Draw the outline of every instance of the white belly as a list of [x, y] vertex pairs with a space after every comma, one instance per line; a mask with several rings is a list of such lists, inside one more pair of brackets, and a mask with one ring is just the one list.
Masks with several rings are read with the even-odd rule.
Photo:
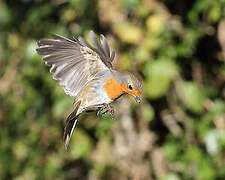
[[[88, 108], [90, 107], [106, 103], [107, 104], [111, 103], [113, 100], [110, 99], [107, 94], [103, 86], [102, 86], [98, 84], [93, 85], [95, 86], [91, 86], [91, 88], [87, 88], [80, 91], [84, 91], [80, 93], [76, 99], [76, 101], [81, 101], [81, 104], [79, 110], [78, 109], [79, 113], [80, 113], [86, 109], [90, 109]], [[86, 93], [83, 93], [84, 92]]]

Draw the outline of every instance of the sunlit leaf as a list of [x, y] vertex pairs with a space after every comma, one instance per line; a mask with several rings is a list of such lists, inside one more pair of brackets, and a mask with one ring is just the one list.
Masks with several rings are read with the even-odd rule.
[[121, 40], [125, 42], [134, 44], [138, 43], [138, 42], [142, 37], [142, 31], [139, 27], [127, 22], [123, 22], [125, 23], [119, 23], [114, 25], [113, 27], [115, 31]]

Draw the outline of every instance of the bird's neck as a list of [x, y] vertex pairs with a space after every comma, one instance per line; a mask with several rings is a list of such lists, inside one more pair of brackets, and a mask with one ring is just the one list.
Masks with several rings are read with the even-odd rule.
[[107, 95], [108, 95], [110, 99], [114, 100], [121, 96], [121, 95], [125, 93], [124, 88], [124, 84], [122, 83], [117, 82], [114, 77], [110, 77], [112, 78], [107, 79], [105, 84], [104, 87], [105, 91], [106, 89]]

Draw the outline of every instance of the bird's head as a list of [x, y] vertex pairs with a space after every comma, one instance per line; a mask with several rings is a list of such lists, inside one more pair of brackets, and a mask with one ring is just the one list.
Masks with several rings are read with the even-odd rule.
[[126, 93], [134, 97], [136, 101], [136, 102], [140, 103], [140, 98], [142, 91], [142, 84], [141, 80], [139, 80], [136, 76], [131, 73], [127, 72], [124, 72], [120, 77], [120, 79], [122, 83], [122, 90]]

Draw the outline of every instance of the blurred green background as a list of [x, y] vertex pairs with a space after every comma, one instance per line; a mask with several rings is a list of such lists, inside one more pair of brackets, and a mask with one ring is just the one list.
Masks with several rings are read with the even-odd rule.
[[[147, 179], [168, 180], [220, 180], [225, 179], [225, 30], [225, 0], [96, 0], [0, 0], [0, 179], [30, 180], [35, 179], [123, 179], [143, 180]], [[83, 35], [86, 39], [91, 28], [98, 34], [103, 33], [107, 38], [111, 47], [116, 50], [115, 66], [120, 70], [136, 71], [142, 76], [144, 87], [142, 102], [139, 106], [132, 98], [125, 96], [113, 104], [117, 113], [114, 121], [107, 115], [98, 118], [95, 113], [84, 113], [79, 119], [78, 125], [73, 134], [69, 150], [65, 150], [62, 141], [64, 123], [67, 116], [71, 111], [73, 98], [66, 96], [57, 81], [53, 80], [48, 68], [44, 64], [40, 56], [36, 54], [37, 42], [40, 38], [50, 38], [53, 32], [68, 37]]]

